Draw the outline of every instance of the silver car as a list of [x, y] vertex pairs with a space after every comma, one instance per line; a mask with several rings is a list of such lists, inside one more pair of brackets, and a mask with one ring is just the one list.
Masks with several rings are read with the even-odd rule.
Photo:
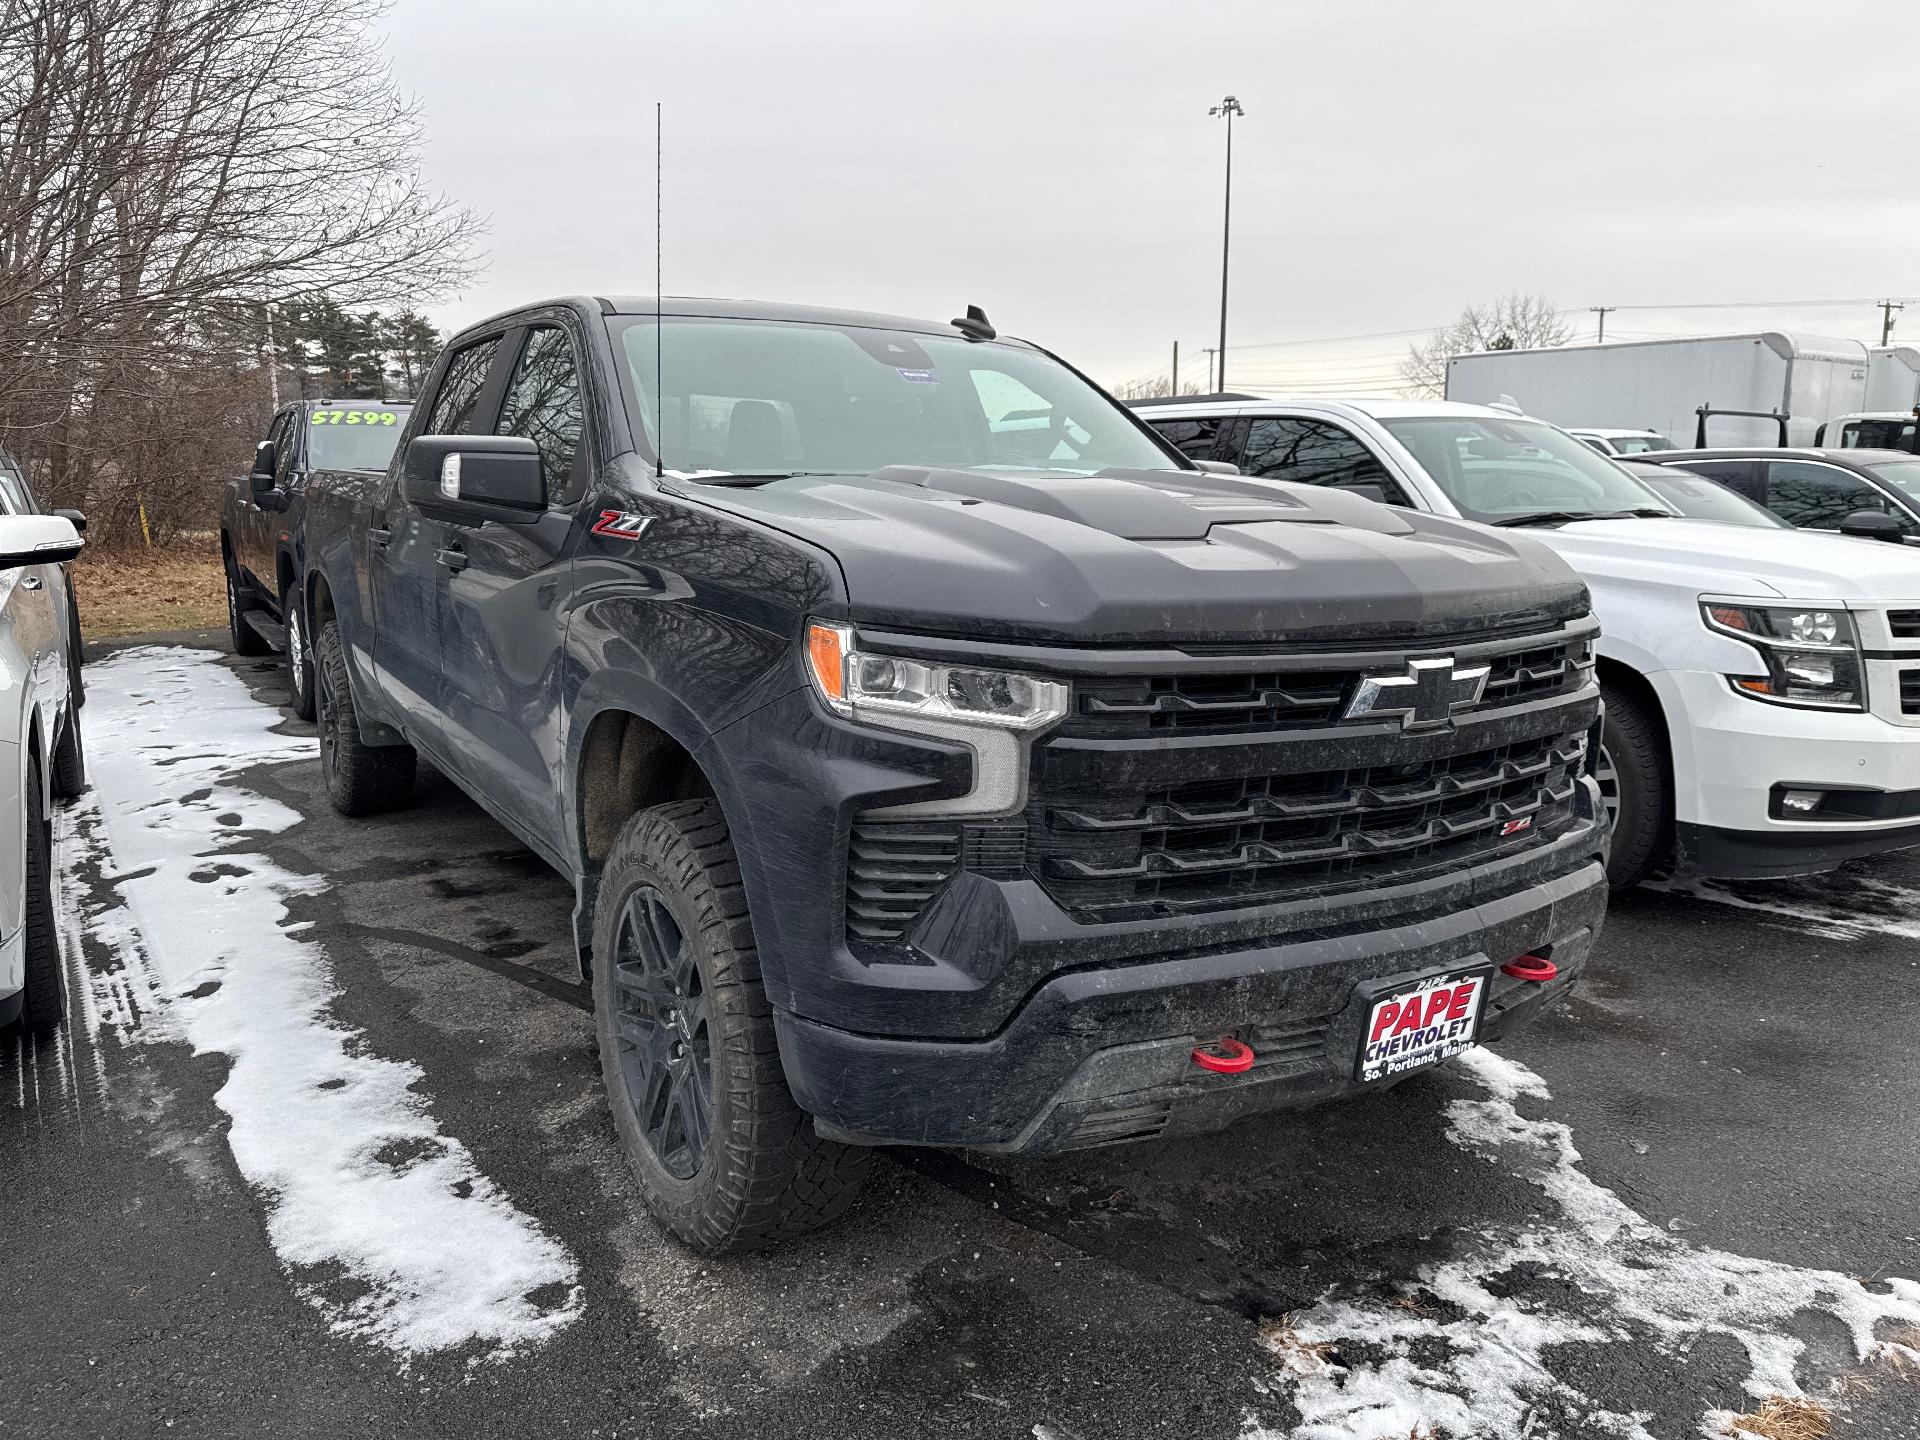
[[76, 557], [83, 543], [74, 523], [62, 516], [15, 513], [18, 503], [0, 486], [0, 1027], [21, 1026], [36, 1037], [52, 1033], [65, 1014], [66, 998], [52, 892], [50, 801], [79, 793], [86, 784], [73, 661], [77, 644], [63, 563]]

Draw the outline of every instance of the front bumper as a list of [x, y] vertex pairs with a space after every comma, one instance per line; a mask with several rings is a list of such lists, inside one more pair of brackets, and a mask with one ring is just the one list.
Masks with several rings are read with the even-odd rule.
[[[1867, 713], [1799, 709], [1752, 700], [1733, 693], [1723, 676], [1695, 671], [1663, 671], [1650, 676], [1669, 720], [1674, 772], [1674, 806], [1681, 860], [1696, 872], [1725, 877], [1775, 876], [1819, 872], [1854, 857], [1920, 845], [1920, 824], [1904, 796], [1920, 801], [1920, 731]], [[1792, 820], [1777, 814], [1776, 791], [1783, 787], [1855, 793], [1861, 800], [1825, 819]], [[1878, 810], [1885, 818], [1864, 818]]]
[[[1598, 858], [1547, 883], [1432, 920], [1342, 936], [1062, 974], [1038, 988], [1000, 1033], [978, 1041], [918, 1040], [862, 1034], [775, 1011], [782, 1058], [796, 1098], [828, 1136], [855, 1142], [942, 1145], [1030, 1155], [1216, 1129], [1250, 1114], [1314, 1103], [1366, 1088], [1353, 1075], [1368, 1006], [1358, 987], [1369, 981], [1410, 982], [1480, 957], [1498, 964], [1525, 953], [1549, 953], [1560, 974], [1545, 985], [1494, 974], [1479, 1038], [1490, 1041], [1531, 1020], [1564, 997], [1584, 971], [1600, 930], [1608, 888]], [[1196, 1043], [1231, 1034], [1255, 1050], [1254, 1068], [1238, 1075], [1203, 1071], [1190, 1060]]]

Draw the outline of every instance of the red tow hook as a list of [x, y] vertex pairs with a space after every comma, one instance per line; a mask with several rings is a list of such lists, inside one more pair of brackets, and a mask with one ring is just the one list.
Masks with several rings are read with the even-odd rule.
[[1555, 979], [1558, 974], [1557, 966], [1546, 957], [1534, 955], [1524, 955], [1501, 966], [1502, 973], [1517, 979], [1538, 983], [1544, 983]]
[[1202, 1069], [1222, 1074], [1239, 1074], [1249, 1070], [1254, 1063], [1255, 1055], [1251, 1048], [1238, 1040], [1230, 1037], [1222, 1037], [1195, 1047], [1191, 1053], [1192, 1061]]

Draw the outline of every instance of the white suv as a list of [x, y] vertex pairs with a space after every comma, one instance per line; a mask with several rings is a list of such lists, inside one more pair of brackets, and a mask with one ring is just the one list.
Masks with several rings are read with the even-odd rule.
[[37, 1036], [53, 1032], [66, 1012], [63, 970], [52, 897], [50, 798], [78, 794], [86, 782], [78, 714], [71, 681], [70, 647], [76, 644], [61, 564], [77, 556], [83, 543], [73, 524], [64, 517], [15, 514], [0, 492], [0, 1029], [19, 1024]]
[[1616, 821], [1610, 877], [1617, 886], [1633, 884], [1672, 854], [1684, 872], [1726, 877], [1780, 876], [1829, 870], [1849, 858], [1920, 844], [1920, 555], [1909, 549], [1848, 538], [1679, 518], [1654, 492], [1568, 434], [1539, 421], [1485, 406], [1394, 399], [1144, 403], [1140, 415], [1192, 458], [1235, 464], [1249, 476], [1346, 488], [1390, 503], [1495, 525], [1528, 527], [1587, 580], [1604, 631], [1596, 650], [1607, 705], [1600, 778]]

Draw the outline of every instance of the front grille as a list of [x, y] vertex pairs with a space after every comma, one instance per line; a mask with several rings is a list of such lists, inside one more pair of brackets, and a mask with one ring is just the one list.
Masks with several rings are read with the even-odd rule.
[[[1377, 669], [1348, 665], [1341, 668], [1113, 677], [1075, 684], [1075, 708], [1056, 733], [1077, 738], [1125, 738], [1195, 733], [1264, 732], [1320, 727], [1338, 721], [1362, 675]], [[1455, 710], [1456, 717], [1571, 692], [1585, 683], [1592, 663], [1590, 636], [1558, 636], [1530, 647], [1502, 652], [1487, 658], [1490, 672], [1479, 702]]]
[[1412, 879], [1531, 846], [1563, 829], [1574, 818], [1577, 778], [1585, 761], [1586, 737], [1577, 731], [1414, 763], [1374, 765], [1309, 774], [1257, 773], [1140, 790], [1091, 785], [1084, 793], [1050, 792], [1029, 805], [1029, 868], [1061, 906], [1083, 919], [1111, 921], [1274, 903], [1301, 896]]
[[1888, 612], [1887, 617], [1891, 633], [1894, 638], [1908, 639], [1920, 638], [1920, 610], [1896, 610]]
[[1905, 669], [1900, 672], [1900, 700], [1902, 713], [1908, 715], [1920, 715], [1920, 669]]
[[891, 822], [857, 819], [850, 835], [847, 870], [846, 922], [849, 938], [857, 948], [885, 950], [895, 946], [928, 903], [951, 879], [960, 866], [961, 840], [958, 826], [933, 821]]

